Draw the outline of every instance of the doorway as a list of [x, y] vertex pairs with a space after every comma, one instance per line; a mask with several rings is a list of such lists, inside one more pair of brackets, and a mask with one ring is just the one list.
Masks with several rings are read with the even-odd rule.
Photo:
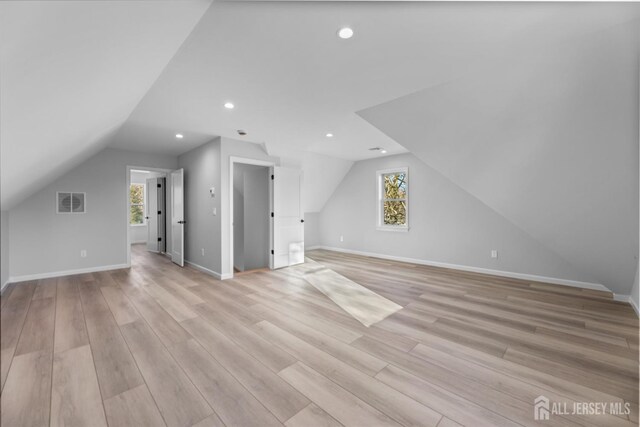
[[[126, 214], [127, 236], [127, 264], [131, 266], [132, 254], [132, 248], [137, 255], [143, 253], [151, 255], [155, 254], [167, 256], [179, 265], [183, 265], [182, 249], [177, 250], [178, 260], [174, 254], [176, 247], [183, 247], [183, 239], [181, 233], [178, 237], [179, 245], [175, 245], [176, 233], [173, 226], [173, 222], [179, 223], [182, 232], [183, 212], [179, 212], [180, 218], [176, 218], [176, 199], [182, 199], [182, 179], [177, 179], [176, 176], [182, 177], [182, 170], [176, 170], [127, 166], [127, 210]], [[180, 191], [176, 191], [177, 184]]]
[[233, 168], [232, 202], [233, 206], [232, 230], [233, 248], [233, 270], [235, 274], [243, 272], [269, 268], [270, 254], [270, 196], [269, 181], [270, 169], [266, 166], [241, 163], [236, 163]]

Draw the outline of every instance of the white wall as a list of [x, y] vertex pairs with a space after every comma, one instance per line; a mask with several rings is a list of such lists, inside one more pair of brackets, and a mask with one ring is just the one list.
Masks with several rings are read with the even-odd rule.
[[[221, 141], [219, 137], [178, 157], [178, 166], [184, 169], [185, 219], [185, 260], [198, 265], [219, 274], [221, 270], [221, 228], [220, 224], [221, 212], [221, 175], [220, 171], [221, 151]], [[210, 187], [216, 187], [216, 196], [211, 198], [209, 192]], [[217, 215], [212, 214], [214, 207], [217, 211]], [[201, 255], [204, 248], [205, 256]]]
[[220, 197], [219, 201], [222, 207], [219, 212], [220, 216], [220, 233], [221, 237], [219, 254], [221, 254], [220, 264], [222, 270], [213, 270], [221, 273], [223, 277], [229, 277], [232, 272], [230, 264], [230, 240], [231, 232], [229, 216], [230, 214], [230, 161], [231, 157], [239, 157], [272, 162], [279, 166], [279, 158], [268, 156], [260, 145], [255, 144], [223, 137], [221, 138], [220, 187], [219, 193]]
[[[127, 262], [127, 165], [155, 168], [175, 169], [178, 161], [174, 156], [157, 155], [107, 148], [53, 182], [12, 209], [9, 216], [9, 233], [21, 239], [10, 239], [9, 246], [11, 254], [10, 261], [11, 277], [20, 279], [32, 275], [46, 275], [75, 270], [103, 268], [109, 266], [124, 266]], [[86, 192], [87, 214], [61, 215], [55, 213], [55, 193], [60, 190]], [[81, 249], [87, 250], [87, 258], [80, 258]]]
[[[321, 245], [400, 257], [527, 274], [578, 281], [593, 282], [592, 278], [579, 273], [573, 266], [540, 244], [503, 217], [409, 153], [370, 160], [356, 162], [320, 214]], [[406, 232], [377, 231], [376, 170], [405, 166], [409, 168], [409, 212], [410, 230]], [[491, 249], [499, 250], [498, 260], [490, 258]], [[340, 235], [344, 236], [344, 242], [339, 241]]]
[[1, 211], [0, 214], [0, 255], [1, 259], [0, 268], [0, 286], [2, 290], [7, 283], [10, 275], [9, 266], [9, 230], [8, 223], [9, 215], [7, 211]]
[[347, 160], [306, 151], [293, 151], [289, 149], [285, 151], [279, 151], [274, 154], [280, 158], [281, 162], [281, 166], [291, 168], [298, 168], [303, 170], [302, 193], [302, 202], [303, 212], [317, 212], [321, 211], [327, 201], [333, 193], [353, 164], [353, 161]]
[[320, 226], [321, 213], [314, 213], [308, 212], [304, 214], [304, 236], [305, 248], [309, 248], [321, 245], [322, 241]]
[[[269, 267], [270, 221], [269, 174], [269, 168], [265, 167], [257, 168], [255, 167], [248, 170], [244, 171], [244, 245], [244, 266], [245, 270]], [[234, 239], [234, 247], [236, 242]]]
[[[238, 157], [268, 161], [278, 164], [278, 159], [268, 156], [260, 145], [226, 138], [217, 138], [178, 157], [178, 163], [185, 171], [185, 260], [205, 268], [218, 276], [226, 278], [231, 276], [232, 270], [230, 263], [230, 239], [231, 235], [230, 218], [231, 187], [230, 166], [230, 157]], [[216, 195], [213, 199], [209, 195], [209, 187], [216, 187]], [[215, 207], [217, 214], [212, 214]], [[206, 250], [203, 257], [201, 250]]]
[[640, 26], [636, 19], [567, 43], [551, 43], [541, 51], [523, 49], [520, 53], [497, 61], [490, 67], [359, 112], [359, 115], [459, 186], [510, 221], [550, 250], [560, 255], [582, 272], [618, 294], [629, 295], [637, 265], [639, 201], [638, 196], [638, 117], [638, 52], [640, 48]]

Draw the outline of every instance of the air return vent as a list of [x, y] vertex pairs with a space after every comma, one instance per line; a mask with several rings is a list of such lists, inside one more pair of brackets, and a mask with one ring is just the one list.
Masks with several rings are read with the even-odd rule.
[[77, 214], [86, 213], [86, 193], [72, 192], [56, 192], [57, 206], [57, 210], [56, 210], [58, 214]]

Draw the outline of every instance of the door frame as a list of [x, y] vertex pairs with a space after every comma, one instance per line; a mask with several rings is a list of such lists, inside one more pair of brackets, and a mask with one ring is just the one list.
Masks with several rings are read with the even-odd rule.
[[[234, 278], [234, 230], [233, 226], [234, 210], [233, 211], [234, 203], [233, 187], [234, 183], [234, 164], [236, 163], [267, 167], [267, 168], [276, 166], [275, 162], [272, 161], [230, 156], [229, 177], [229, 220], [228, 224], [229, 228], [229, 243], [228, 247], [229, 253], [229, 276], [224, 278]], [[270, 210], [273, 210], [273, 196], [271, 186], [269, 186], [269, 202]], [[273, 227], [270, 225], [270, 236], [269, 238], [270, 246], [273, 246]], [[272, 268], [273, 259], [270, 256], [269, 267], [271, 270]]]
[[[126, 165], [126, 193], [125, 214], [126, 240], [126, 248], [127, 260], [126, 264], [129, 269], [131, 266], [131, 250], [130, 215], [130, 199], [129, 194], [131, 182], [131, 170], [144, 170], [148, 171], [168, 174], [173, 170], [171, 169], [158, 168], [143, 166]], [[145, 210], [146, 208], [146, 199], [145, 201]]]

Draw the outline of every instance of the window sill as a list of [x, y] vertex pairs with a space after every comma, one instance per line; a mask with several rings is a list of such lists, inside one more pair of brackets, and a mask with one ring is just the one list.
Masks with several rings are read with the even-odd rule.
[[377, 230], [380, 231], [400, 232], [408, 232], [410, 227], [406, 226], [400, 226], [396, 227], [390, 226], [377, 226]]
[[131, 227], [145, 227], [148, 225], [145, 223], [143, 224], [130, 224]]

